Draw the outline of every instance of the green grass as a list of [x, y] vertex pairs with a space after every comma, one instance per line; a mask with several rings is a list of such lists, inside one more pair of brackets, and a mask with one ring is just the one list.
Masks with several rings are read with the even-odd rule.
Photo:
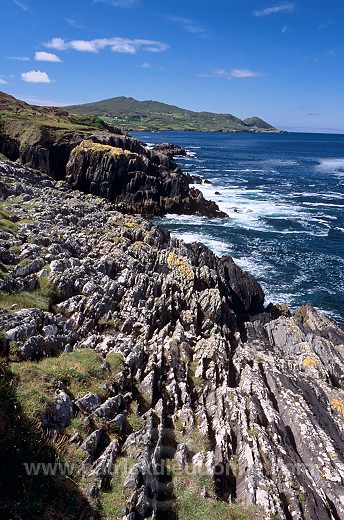
[[[47, 312], [50, 308], [50, 307], [59, 301], [60, 297], [60, 292], [57, 286], [50, 282], [48, 276], [44, 276], [39, 281], [39, 288], [33, 291], [21, 291], [8, 293], [0, 290], [0, 308], [3, 308], [9, 311], [13, 310], [15, 311], [28, 308], [37, 308]], [[0, 263], [0, 278], [3, 272], [3, 278], [7, 278], [7, 270], [3, 271]], [[32, 260], [26, 259], [18, 265], [24, 266], [29, 264]], [[15, 305], [14, 309], [11, 308]]]
[[119, 355], [113, 355], [109, 356], [110, 371], [104, 370], [102, 357], [93, 350], [84, 349], [70, 353], [64, 353], [55, 358], [45, 358], [37, 362], [33, 361], [23, 361], [11, 364], [11, 368], [17, 379], [17, 390], [18, 400], [28, 416], [32, 418], [42, 419], [55, 390], [57, 381], [62, 381], [77, 400], [88, 392], [94, 392], [100, 395], [104, 394], [103, 386], [105, 382], [110, 382], [121, 369], [123, 362], [119, 359]]
[[[234, 504], [229, 504], [216, 499], [211, 478], [206, 475], [182, 475], [178, 474], [174, 479], [174, 490], [176, 501], [176, 507], [178, 515], [178, 520], [262, 520], [265, 518], [256, 507], [247, 507]], [[205, 489], [209, 497], [205, 499], [202, 495]]]
[[138, 431], [142, 426], [142, 420], [138, 413], [139, 406], [137, 402], [133, 401], [130, 406], [129, 413], [127, 417], [127, 420], [130, 427], [133, 431]]
[[0, 231], [9, 233], [14, 235], [20, 228], [24, 224], [34, 222], [30, 219], [20, 219], [5, 209], [0, 207]]
[[132, 466], [134, 465], [135, 461], [126, 457], [120, 457], [116, 463], [116, 472], [110, 484], [110, 489], [102, 494], [101, 499], [101, 516], [103, 520], [122, 520], [124, 514], [124, 510], [129, 498], [129, 494], [124, 486], [124, 482]]
[[[0, 308], [2, 308], [10, 311], [13, 310], [17, 311], [17, 310], [29, 308], [37, 308], [45, 311], [49, 310], [50, 303], [49, 298], [45, 296], [38, 290], [34, 291], [25, 291], [9, 293], [0, 291]], [[11, 308], [13, 305], [17, 306], [13, 309]]]
[[55, 464], [61, 460], [61, 455], [58, 450], [60, 443], [48, 436], [41, 427], [39, 423], [26, 415], [17, 397], [17, 390], [16, 377], [11, 371], [6, 359], [2, 358], [0, 362], [0, 424], [2, 428], [1, 432], [0, 453], [0, 507], [3, 517], [16, 519], [25, 518], [33, 520], [74, 520], [74, 511], [85, 510], [87, 517], [93, 516], [91, 507], [81, 490], [71, 478], [62, 476], [45, 476], [41, 474], [37, 476], [28, 475], [25, 471], [24, 464], [42, 462]]
[[208, 437], [199, 431], [196, 426], [190, 433], [186, 434], [183, 431], [182, 421], [178, 418], [175, 427], [175, 431], [176, 439], [178, 443], [186, 443], [190, 451], [196, 453], [200, 451], [207, 451], [211, 450], [211, 446]]

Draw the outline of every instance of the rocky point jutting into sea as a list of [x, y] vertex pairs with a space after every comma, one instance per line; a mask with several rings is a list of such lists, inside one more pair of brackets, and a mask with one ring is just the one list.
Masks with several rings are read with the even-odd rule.
[[0, 504], [6, 518], [145, 519], [305, 519], [309, 520], [344, 519], [344, 394], [343, 390], [344, 330], [307, 304], [292, 315], [286, 305], [265, 305], [263, 291], [256, 280], [227, 257], [218, 257], [202, 244], [185, 244], [152, 225], [144, 217], [173, 212], [223, 217], [214, 203], [205, 200], [199, 191], [189, 187], [191, 179], [181, 172], [170, 155], [147, 150], [143, 144], [122, 133], [102, 132], [72, 132], [53, 142], [40, 139], [29, 147], [2, 134], [0, 152], [27, 165], [5, 159], [0, 162], [0, 318], [1, 373], [0, 394]]

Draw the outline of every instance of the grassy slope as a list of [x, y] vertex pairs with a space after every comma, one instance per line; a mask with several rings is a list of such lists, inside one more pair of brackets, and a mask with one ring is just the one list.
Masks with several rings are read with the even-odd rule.
[[22, 146], [31, 144], [33, 145], [43, 140], [47, 141], [54, 140], [68, 132], [79, 131], [93, 131], [96, 129], [105, 129], [106, 126], [101, 119], [93, 116], [83, 116], [73, 115], [66, 111], [52, 107], [41, 107], [30, 105], [0, 91], [0, 134], [12, 139], [18, 140]]
[[[225, 131], [249, 131], [253, 126], [230, 114], [218, 114], [207, 112], [195, 112], [170, 105], [154, 101], [138, 101], [132, 98], [121, 97], [117, 97], [93, 103], [64, 107], [72, 113], [105, 116], [110, 121], [120, 127], [131, 130], [144, 130], [148, 129], [155, 130], [161, 129], [182, 130]], [[259, 128], [266, 129], [274, 129], [269, 124], [258, 118], [251, 118]]]

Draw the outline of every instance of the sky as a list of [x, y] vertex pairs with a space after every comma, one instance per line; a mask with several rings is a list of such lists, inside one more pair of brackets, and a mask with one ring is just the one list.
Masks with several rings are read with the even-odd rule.
[[344, 0], [298, 0], [292, 1], [252, 0], [2, 0], [2, 19], [0, 37], [0, 89], [30, 103], [61, 106], [95, 101], [118, 96], [129, 96], [140, 100], [151, 99], [191, 109], [233, 114], [241, 118], [257, 115], [280, 128], [298, 131], [344, 132]]

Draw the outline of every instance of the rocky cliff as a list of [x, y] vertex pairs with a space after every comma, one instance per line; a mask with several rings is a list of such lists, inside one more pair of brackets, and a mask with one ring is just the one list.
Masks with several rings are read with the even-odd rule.
[[[148, 216], [161, 215], [171, 212], [181, 214], [198, 214], [210, 217], [222, 217], [226, 216], [214, 202], [206, 201], [200, 191], [188, 186], [193, 182], [191, 177], [182, 172], [173, 159], [170, 148], [150, 150], [138, 140], [96, 118], [77, 118], [59, 109], [43, 107], [34, 107], [0, 92], [0, 154], [13, 161], [19, 162], [47, 174], [57, 180], [67, 179], [73, 187], [89, 193], [102, 196], [115, 203], [117, 208], [123, 212]], [[172, 146], [174, 153], [183, 151]]]
[[[263, 290], [251, 275], [243, 271], [228, 257], [219, 258], [201, 244], [184, 244], [138, 217], [124, 216], [108, 201], [72, 189], [70, 185], [21, 166], [2, 162], [0, 166], [0, 348], [2, 355], [0, 425], [1, 433], [0, 502], [6, 518], [105, 518], [135, 520], [147, 518], [192, 520], [225, 519], [296, 519], [319, 520], [344, 518], [343, 465], [344, 394], [343, 389], [344, 332], [334, 323], [308, 305], [291, 315], [287, 307], [270, 305], [265, 311]], [[74, 171], [82, 172], [84, 182], [88, 182], [88, 169], [99, 152], [93, 168], [102, 161], [103, 170], [112, 179], [114, 164], [140, 160], [134, 154], [102, 149], [89, 153], [89, 142], [73, 153], [67, 170], [73, 185]]]

